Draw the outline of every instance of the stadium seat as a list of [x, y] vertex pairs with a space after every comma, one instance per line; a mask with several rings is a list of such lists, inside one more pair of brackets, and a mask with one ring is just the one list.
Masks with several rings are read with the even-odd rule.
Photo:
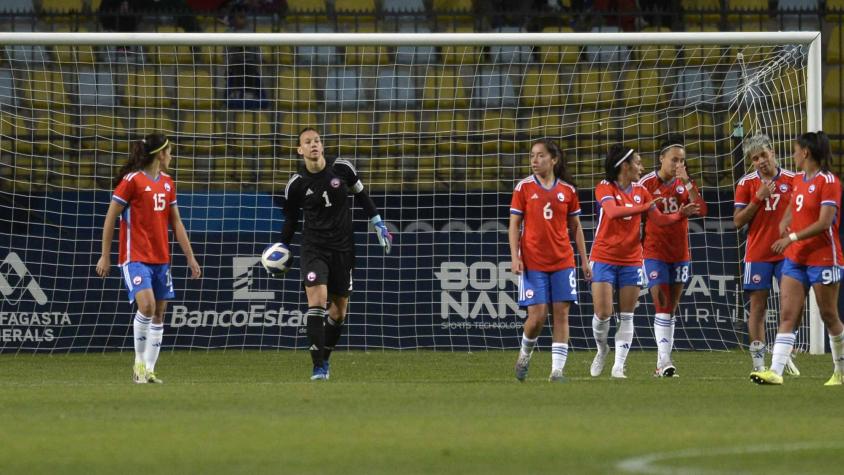
[[683, 72], [674, 88], [671, 100], [682, 106], [696, 106], [708, 102], [712, 102], [715, 98], [715, 92], [711, 78], [713, 73], [710, 70], [701, 68], [690, 68]]
[[[657, 66], [664, 66], [673, 64], [676, 60], [678, 55], [677, 47], [672, 45], [643, 45], [637, 48], [642, 65], [650, 67]], [[668, 28], [664, 27], [648, 27], [641, 30], [644, 32], [650, 32], [663, 33], [672, 31]]]
[[606, 147], [610, 143], [615, 140], [615, 133], [619, 127], [617, 119], [612, 118], [608, 110], [601, 111], [584, 111], [579, 114], [577, 118], [577, 136], [575, 141], [577, 149], [582, 149], [591, 150], [595, 153], [601, 153]]
[[191, 113], [188, 112], [179, 114], [177, 118], [180, 128], [180, 134], [178, 142], [180, 148], [185, 149], [185, 153], [191, 153], [194, 155], [207, 155], [224, 150], [224, 144], [215, 139], [222, 133], [220, 121], [216, 120], [211, 112], [202, 111]]
[[516, 124], [516, 116], [513, 109], [489, 109], [484, 111], [478, 129], [478, 133], [482, 138], [482, 151], [485, 153], [509, 153], [514, 151], [517, 142], [516, 138], [518, 131]]
[[507, 73], [508, 69], [492, 68], [483, 68], [478, 71], [479, 77], [476, 78], [476, 86], [473, 92], [473, 106], [485, 109], [488, 108], [516, 107], [518, 96], [517, 98], [516, 89], [509, 74]]
[[423, 0], [382, 0], [382, 9], [387, 14], [402, 14], [425, 13], [425, 5]]
[[68, 96], [65, 91], [64, 79], [62, 73], [57, 71], [34, 70], [29, 73], [22, 90], [24, 100], [33, 108], [40, 109], [62, 110], [66, 107], [70, 106]]
[[533, 67], [528, 69], [523, 78], [520, 96], [520, 102], [522, 106], [532, 107], [541, 106], [558, 106], [562, 103], [559, 74], [555, 66], [551, 65], [547, 68]]
[[[132, 130], [139, 135], [145, 135], [157, 132], [161, 132], [171, 137], [175, 136], [177, 132], [174, 121], [169, 116], [157, 111], [145, 111], [134, 119], [134, 126]], [[178, 139], [174, 139], [177, 147], [179, 146]]]
[[74, 12], [81, 13], [84, 9], [84, 4], [83, 0], [40, 0], [40, 6], [42, 11], [50, 13], [65, 13]]
[[73, 138], [75, 134], [73, 132], [75, 119], [71, 116], [63, 113], [49, 112], [51, 113], [41, 113], [32, 118], [32, 126], [34, 133], [33, 147], [35, 152], [39, 154], [46, 154], [51, 153], [58, 154], [71, 152], [75, 147]]
[[416, 79], [413, 75], [413, 71], [408, 67], [399, 67], [381, 68], [378, 73], [375, 96], [377, 110], [392, 110], [413, 109], [418, 106], [418, 90], [416, 86]]
[[113, 77], [110, 71], [106, 69], [97, 72], [91, 71], [78, 71], [76, 78], [76, 98], [73, 102], [78, 104], [82, 107], [110, 107], [115, 105], [116, 91]]
[[[94, 46], [86, 45], [61, 45], [53, 47], [52, 51], [59, 63], [67, 65], [69, 64], [78, 65], [91, 65], [95, 64], [96, 50]], [[79, 29], [80, 33], [83, 29]]]
[[[295, 50], [294, 64], [307, 66], [314, 65], [329, 65], [338, 63], [339, 56], [336, 46], [297, 46]], [[287, 25], [286, 31], [300, 33], [334, 33], [334, 27], [324, 24], [313, 24], [305, 23], [301, 24]]]
[[[418, 65], [427, 66], [434, 62], [435, 54], [435, 48], [432, 46], [398, 46], [396, 49], [395, 63], [405, 65]], [[430, 29], [417, 23], [401, 24], [397, 31], [401, 33], [431, 33]]]
[[[481, 58], [481, 48], [476, 46], [461, 46], [454, 45], [450, 46], [443, 46], [441, 50], [442, 63], [449, 65], [454, 65], [459, 66], [466, 65], [473, 66], [479, 63]], [[471, 27], [467, 27], [457, 26], [459, 27], [450, 28], [446, 31], [457, 33], [471, 33], [475, 30]]]
[[592, 69], [582, 72], [576, 72], [573, 77], [572, 82], [572, 94], [578, 95], [580, 99], [578, 102], [595, 108], [611, 106], [615, 99], [616, 85], [616, 79], [613, 73], [605, 71], [593, 71]]
[[342, 31], [357, 32], [367, 32], [367, 28], [361, 29], [361, 25], [373, 24], [375, 20], [375, 16], [377, 8], [376, 0], [335, 0], [334, 4], [335, 18], [338, 26]]
[[745, 25], [759, 25], [768, 18], [768, 14], [769, 4], [768, 0], [728, 0], [728, 9], [730, 12], [727, 17], [727, 20], [730, 25], [738, 25], [741, 27]]
[[622, 134], [620, 138], [623, 143], [635, 143], [638, 150], [645, 152], [655, 151], [659, 142], [667, 129], [667, 124], [665, 119], [661, 119], [657, 114], [651, 113], [635, 113], [625, 116], [622, 120]]
[[19, 129], [23, 131], [23, 127], [19, 127], [17, 123], [22, 122], [22, 118], [19, 116], [3, 110], [0, 110], [0, 152], [15, 153], [16, 149], [17, 134]]
[[[495, 64], [499, 64], [512, 66], [515, 62], [516, 65], [525, 65], [531, 60], [532, 46], [493, 45], [489, 47], [489, 53], [491, 61]], [[495, 32], [508, 34], [517, 33], [526, 33], [526, 29], [519, 27], [499, 27]]]
[[360, 76], [357, 68], [333, 68], [328, 71], [325, 83], [324, 96], [325, 102], [327, 106], [340, 108], [343, 107], [357, 107], [359, 101], [363, 99], [360, 87]]
[[166, 107], [170, 105], [170, 98], [164, 95], [164, 88], [159, 74], [152, 68], [139, 69], [128, 74], [126, 81], [126, 101], [128, 106], [145, 108]]
[[563, 134], [562, 127], [562, 111], [553, 107], [552, 109], [541, 109], [538, 111], [534, 111], [532, 115], [527, 119], [527, 133], [532, 139], [545, 138], [550, 138], [558, 141]]
[[[844, 124], [844, 110], [837, 107], [835, 108], [828, 108], [824, 110], [823, 117], [823, 129], [835, 142], [835, 137], [838, 137], [839, 145], [842, 136], [844, 136], [844, 129], [842, 129], [842, 124]], [[834, 150], [841, 151], [840, 147], [833, 146]]]
[[453, 31], [454, 28], [461, 27], [466, 27], [471, 28], [475, 21], [472, 0], [434, 0], [432, 4], [433, 8], [432, 12], [435, 20], [435, 25], [438, 30], [444, 30]]
[[[591, 46], [587, 45], [585, 48], [585, 54], [587, 59], [590, 63], [613, 64], [620, 64], [629, 60], [629, 47], [619, 45], [603, 46]], [[616, 33], [620, 32], [619, 27], [597, 26], [591, 29], [591, 32]]]
[[394, 154], [415, 154], [418, 150], [418, 143], [419, 121], [417, 114], [411, 111], [403, 111], [399, 112], [382, 112], [377, 115], [378, 133], [378, 139], [376, 145], [379, 151], [375, 155]]
[[418, 191], [433, 191], [436, 187], [436, 181], [435, 177], [436, 165], [434, 156], [425, 156], [416, 158], [416, 176], [415, 180], [408, 182], [404, 182], [409, 186], [414, 188]]
[[81, 118], [80, 134], [81, 140], [81, 145], [80, 149], [82, 152], [125, 153], [129, 152], [129, 139], [125, 122], [121, 117], [100, 113], [94, 114], [83, 114]]
[[293, 110], [294, 107], [300, 107], [316, 103], [314, 88], [311, 79], [311, 74], [308, 68], [283, 67], [278, 70], [275, 93], [275, 100], [279, 110]]
[[215, 96], [214, 79], [209, 70], [194, 68], [184, 68], [179, 70], [176, 76], [176, 99], [179, 108], [186, 110], [204, 110], [211, 109], [216, 100]]
[[0, 107], [13, 106], [17, 105], [18, 97], [17, 90], [15, 86], [12, 71], [4, 68], [5, 69], [0, 69]]
[[464, 79], [458, 68], [449, 67], [425, 69], [426, 75], [424, 80], [423, 103], [424, 107], [429, 108], [439, 108], [443, 109], [464, 108], [468, 107], [468, 97]]
[[[574, 66], [578, 61], [580, 54], [580, 47], [576, 46], [560, 46], [545, 45], [537, 47], [537, 59], [541, 64], [564, 65]], [[544, 27], [542, 33], [573, 33], [573, 29], [568, 27]]]
[[296, 150], [298, 146], [298, 138], [300, 131], [306, 127], [310, 127], [315, 128], [320, 131], [321, 124], [318, 120], [318, 115], [314, 112], [307, 112], [306, 110], [296, 109], [299, 112], [282, 114], [278, 122], [279, 145], [283, 153], [295, 157], [297, 154]]
[[827, 63], [843, 63], [842, 58], [844, 58], [842, 54], [842, 43], [844, 43], [844, 31], [841, 25], [835, 25], [832, 29], [828, 43], [827, 58]]
[[469, 137], [469, 121], [465, 112], [449, 109], [440, 109], [423, 114], [422, 123], [422, 132], [433, 138], [433, 145], [438, 151], [448, 153], [454, 152], [465, 153], [468, 149]]
[[[193, 60], [191, 47], [184, 46], [160, 45], [158, 46], [150, 46], [146, 47], [146, 52], [154, 58], [156, 62], [162, 65], [193, 65]], [[158, 25], [155, 31], [159, 33], [185, 33], [184, 29], [181, 27], [165, 25]]]
[[839, 65], [831, 65], [826, 67], [827, 71], [826, 78], [823, 82], [823, 102], [825, 106], [839, 107], [843, 105], [842, 100], [842, 88], [844, 88], [844, 83], [842, 83], [841, 66]]
[[689, 153], [701, 155], [715, 153], [715, 142], [717, 138], [717, 130], [713, 122], [712, 114], [704, 111], [694, 110], [690, 110], [677, 119], [677, 126], [680, 132], [686, 138], [686, 147]]
[[662, 87], [663, 79], [657, 70], [651, 69], [644, 69], [640, 70], [631, 70], [624, 73], [624, 78], [622, 84], [623, 95], [621, 99], [625, 107], [631, 107], [646, 106], [651, 109], [657, 107], [665, 102], [665, 95]]
[[714, 25], [718, 23], [721, 17], [720, 12], [720, 0], [682, 0], [681, 4], [683, 8], [684, 19], [687, 24], [710, 25]]
[[320, 131], [323, 135], [323, 143], [327, 150], [335, 150], [340, 156], [352, 157], [369, 155], [372, 150], [372, 137], [373, 117], [371, 112], [343, 112], [326, 114], [324, 131]]
[[772, 82], [772, 87], [770, 87], [770, 92], [773, 97], [774, 104], [790, 106], [796, 103], [799, 104], [805, 103], [806, 97], [806, 81], [802, 71], [793, 70], [790, 70], [777, 76]]

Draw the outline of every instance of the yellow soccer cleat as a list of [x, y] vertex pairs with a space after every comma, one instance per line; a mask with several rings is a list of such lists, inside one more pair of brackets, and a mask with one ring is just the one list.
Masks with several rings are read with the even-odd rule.
[[783, 377], [770, 370], [766, 370], [764, 371], [752, 372], [750, 376], [751, 381], [761, 385], [783, 385]]
[[844, 382], [844, 376], [840, 371], [835, 371], [828, 381], [823, 385], [828, 386], [841, 386]]
[[138, 362], [134, 364], [133, 371], [133, 382], [137, 384], [143, 384], [147, 383], [145, 366], [143, 362]]
[[146, 380], [148, 383], [155, 384], [162, 384], [163, 382], [162, 380], [158, 378], [154, 372], [147, 372], [146, 375]]

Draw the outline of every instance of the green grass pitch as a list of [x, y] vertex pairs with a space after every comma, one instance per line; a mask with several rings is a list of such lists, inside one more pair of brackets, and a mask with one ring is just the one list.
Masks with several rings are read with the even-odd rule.
[[549, 384], [550, 352], [535, 353], [528, 381], [520, 385], [511, 375], [516, 352], [337, 352], [332, 359], [332, 381], [310, 383], [307, 352], [179, 351], [162, 353], [157, 370], [165, 385], [133, 385], [130, 380], [132, 353], [40, 356], [0, 356], [0, 473], [217, 473], [362, 474], [669, 473], [841, 473], [844, 387], [823, 387], [832, 370], [831, 357], [801, 355], [797, 361], [804, 375], [778, 387], [756, 386], [748, 380], [749, 356], [745, 353], [675, 353], [681, 379], [661, 380], [650, 377], [655, 356], [652, 352], [631, 352], [626, 382], [587, 376], [593, 352], [572, 351], [567, 366], [567, 383]]

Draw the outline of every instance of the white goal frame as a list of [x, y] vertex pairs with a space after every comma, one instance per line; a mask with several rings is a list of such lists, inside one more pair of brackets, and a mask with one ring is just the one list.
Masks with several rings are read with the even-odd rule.
[[[0, 45], [92, 45], [193, 46], [346, 46], [482, 46], [497, 45], [518, 46], [527, 44], [541, 46], [551, 45], [570, 46], [594, 45], [598, 46], [617, 45], [732, 45], [801, 45], [808, 48], [807, 80], [807, 124], [809, 131], [822, 130], [822, 82], [821, 33], [816, 31], [806, 32], [714, 32], [650, 33], [395, 33], [134, 33], [0, 32]], [[810, 292], [810, 354], [822, 354], [825, 350], [825, 334], [814, 294]]]

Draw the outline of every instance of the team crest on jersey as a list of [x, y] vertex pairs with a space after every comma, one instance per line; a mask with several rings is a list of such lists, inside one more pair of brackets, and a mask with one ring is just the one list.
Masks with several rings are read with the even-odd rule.
[[642, 197], [638, 195], [637, 195], [635, 196], [634, 197], [634, 201], [637, 203], [641, 203]]
[[564, 194], [561, 192], [560, 191], [557, 195], [557, 197], [558, 201], [563, 202], [564, 200]]
[[809, 186], [808, 191], [809, 193], [813, 193], [815, 190], [815, 185], [813, 184]]
[[754, 274], [751, 278], [753, 283], [755, 284], [759, 284], [761, 281], [762, 280], [761, 275], [757, 274]]
[[782, 193], [784, 193], [788, 191], [788, 185], [784, 183], [780, 184], [779, 188]]
[[659, 272], [655, 270], [654, 270], [650, 272], [649, 277], [652, 280], [654, 280], [658, 278], [659, 276]]
[[330, 182], [331, 186], [334, 188], [338, 188], [340, 185], [340, 180], [337, 178], [333, 178]]
[[170, 192], [171, 190], [170, 184], [165, 182], [164, 187], [167, 192]]
[[616, 195], [615, 197], [617, 200], [621, 200], [621, 196], [620, 195]]
[[134, 277], [133, 277], [132, 281], [134, 285], [138, 285], [141, 284], [142, 280], [142, 277], [140, 276], [136, 276]]
[[683, 193], [684, 189], [684, 187], [679, 185], [675, 188], [676, 193], [681, 194]]
[[316, 276], [315, 272], [312, 271], [307, 274], [307, 277], [306, 277], [309, 282], [312, 282], [316, 280]]
[[534, 294], [534, 292], [532, 289], [528, 289], [525, 291], [525, 295], [527, 299], [529, 299], [533, 298]]

